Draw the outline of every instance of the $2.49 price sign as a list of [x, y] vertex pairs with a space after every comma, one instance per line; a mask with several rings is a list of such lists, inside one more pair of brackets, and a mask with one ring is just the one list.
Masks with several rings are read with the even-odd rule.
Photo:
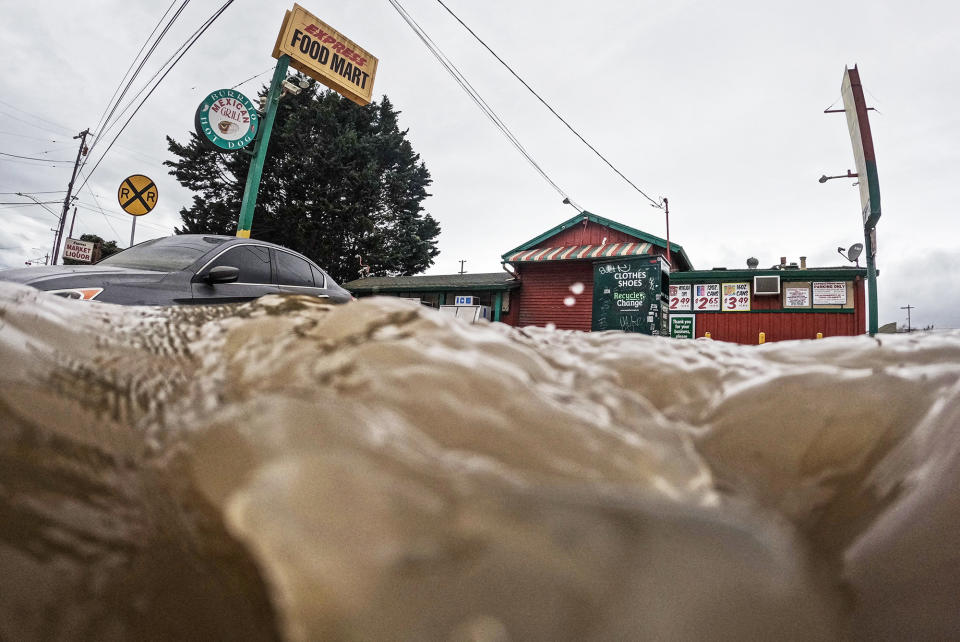
[[672, 311], [687, 311], [691, 309], [691, 284], [681, 284], [679, 285], [669, 285], [669, 309]]
[[750, 311], [750, 286], [749, 282], [743, 282], [741, 283], [726, 283], [722, 284], [723, 311]]

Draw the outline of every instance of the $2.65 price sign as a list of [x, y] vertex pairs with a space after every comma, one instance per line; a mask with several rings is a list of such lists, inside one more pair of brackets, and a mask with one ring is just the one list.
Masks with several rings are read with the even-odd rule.
[[713, 283], [707, 284], [694, 284], [694, 295], [693, 300], [694, 310], [699, 311], [720, 311], [720, 284]]

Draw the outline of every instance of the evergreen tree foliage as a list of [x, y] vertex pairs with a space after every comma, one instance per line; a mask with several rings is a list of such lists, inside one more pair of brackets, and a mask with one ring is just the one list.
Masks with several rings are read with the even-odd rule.
[[[361, 260], [375, 276], [419, 273], [429, 267], [439, 252], [435, 244], [441, 228], [421, 206], [431, 182], [429, 171], [398, 126], [398, 115], [387, 97], [362, 108], [333, 92], [313, 83], [298, 95], [285, 95], [280, 101], [265, 162], [250, 236], [297, 250], [317, 262], [341, 284], [359, 277]], [[182, 227], [176, 228], [177, 233], [235, 234], [251, 154], [244, 151], [223, 153], [206, 149], [193, 132], [187, 145], [167, 137], [168, 147], [178, 160], [164, 162], [180, 183], [195, 192], [191, 207], [181, 209]]]

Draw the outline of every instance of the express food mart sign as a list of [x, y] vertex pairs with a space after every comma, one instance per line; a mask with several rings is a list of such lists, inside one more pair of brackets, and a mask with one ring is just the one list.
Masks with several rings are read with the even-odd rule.
[[291, 11], [287, 11], [273, 52], [275, 59], [285, 54], [290, 57], [290, 66], [322, 83], [358, 104], [370, 104], [378, 59], [348, 38], [311, 14], [296, 3]]

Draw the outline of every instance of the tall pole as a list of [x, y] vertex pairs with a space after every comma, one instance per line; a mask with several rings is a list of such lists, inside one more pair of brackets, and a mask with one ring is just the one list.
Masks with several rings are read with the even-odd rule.
[[666, 233], [667, 249], [666, 256], [668, 264], [672, 270], [671, 252], [670, 245], [669, 222], [669, 207], [668, 200], [665, 196], [663, 199], [665, 212], [666, 229]]
[[876, 248], [874, 247], [875, 233], [875, 227], [865, 227], [865, 243], [867, 270], [867, 275], [869, 319], [869, 336], [875, 336], [878, 330], [877, 275], [875, 261]]
[[54, 244], [52, 254], [52, 265], [56, 265], [59, 255], [59, 248], [61, 244], [66, 220], [72, 194], [72, 190], [79, 167], [81, 157], [86, 147], [85, 140], [90, 133], [88, 128], [73, 137], [75, 139], [80, 138], [81, 140], [67, 192], [64, 202], [57, 233], [54, 240]]
[[131, 248], [134, 244], [135, 231], [137, 216], [132, 216], [132, 224], [131, 229], [130, 246]]
[[264, 162], [281, 93], [281, 85], [285, 78], [290, 59], [289, 55], [285, 54], [279, 57], [267, 97], [266, 112], [262, 123], [262, 127], [254, 146], [253, 156], [246, 181], [236, 235], [237, 237], [246, 238], [250, 237], [253, 216], [256, 204]]
[[72, 217], [70, 229], [68, 234], [68, 238], [73, 238], [73, 234], [74, 226], [77, 212], [77, 208], [75, 205]]
[[908, 314], [908, 326], [907, 331], [909, 334], [912, 330], [911, 315], [911, 310], [915, 307], [909, 304], [906, 306], [901, 306], [900, 310], [901, 309], [906, 309]]

